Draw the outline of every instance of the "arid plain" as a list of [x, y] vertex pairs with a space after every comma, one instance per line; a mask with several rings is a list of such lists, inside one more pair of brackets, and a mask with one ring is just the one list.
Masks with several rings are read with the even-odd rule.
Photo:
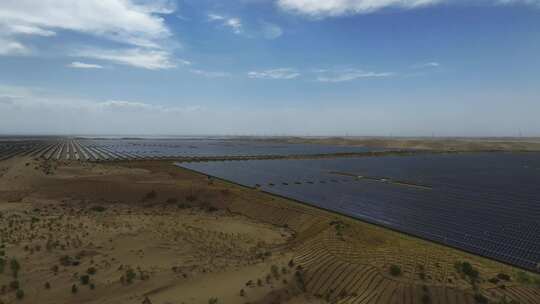
[[257, 191], [214, 179], [173, 166], [172, 161], [130, 161], [103, 163], [87, 163], [15, 157], [0, 163], [1, 260], [0, 267], [0, 303], [286, 303], [540, 303], [540, 279], [537, 275], [496, 262]]

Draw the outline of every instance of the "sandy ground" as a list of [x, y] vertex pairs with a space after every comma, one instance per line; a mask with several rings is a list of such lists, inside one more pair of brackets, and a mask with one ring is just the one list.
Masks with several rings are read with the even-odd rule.
[[[214, 180], [178, 168], [167, 162], [153, 161], [102, 164], [58, 162], [17, 158], [0, 163], [0, 303], [291, 303], [475, 303], [478, 295], [494, 301], [515, 299], [523, 303], [540, 303], [540, 280], [535, 276], [501, 264], [311, 208], [249, 189]], [[464, 262], [471, 263], [480, 274], [474, 282], [455, 265]], [[510, 279], [492, 280], [501, 274], [509, 275]], [[391, 268], [398, 266], [400, 274], [392, 274]]]
[[310, 143], [336, 145], [346, 145], [370, 147], [395, 148], [398, 149], [411, 149], [445, 151], [459, 151], [463, 152], [480, 151], [540, 151], [540, 138], [440, 138], [436, 137], [432, 138], [411, 138], [389, 137], [289, 137], [285, 138], [275, 138], [274, 141], [292, 143]]

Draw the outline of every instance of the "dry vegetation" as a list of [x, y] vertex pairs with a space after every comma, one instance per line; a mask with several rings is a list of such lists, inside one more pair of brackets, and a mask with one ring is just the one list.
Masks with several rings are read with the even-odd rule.
[[304, 137], [292, 137], [288, 138], [277, 138], [273, 140], [280, 142], [293, 143], [328, 144], [329, 145], [344, 145], [404, 149], [414, 149], [436, 151], [458, 151], [463, 152], [486, 151], [540, 151], [540, 138], [443, 138], [416, 138], [368, 137], [328, 137], [324, 138]]
[[540, 303], [540, 281], [537, 276], [491, 261], [258, 192], [218, 181], [174, 167], [170, 163], [155, 161], [102, 164], [43, 161], [18, 158], [0, 163], [0, 303], [244, 303], [488, 303]]

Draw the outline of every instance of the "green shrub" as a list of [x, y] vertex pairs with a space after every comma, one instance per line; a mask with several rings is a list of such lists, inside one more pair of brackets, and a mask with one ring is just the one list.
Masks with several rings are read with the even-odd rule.
[[129, 284], [131, 284], [136, 277], [136, 273], [131, 269], [128, 269], [126, 272], [125, 279], [126, 277], [126, 282]]
[[396, 265], [391, 265], [390, 268], [390, 274], [393, 276], [397, 276], [401, 275], [401, 270], [400, 266]]
[[18, 289], [16, 292], [16, 296], [18, 300], [19, 298], [19, 300], [24, 298], [24, 291], [22, 289]]
[[94, 206], [90, 208], [92, 211], [99, 212], [103, 212], [107, 209], [105, 207], [101, 206]]
[[17, 278], [21, 267], [18, 261], [14, 258], [12, 258], [10, 262], [10, 267], [14, 278]]
[[80, 281], [82, 285], [88, 285], [90, 281], [90, 279], [89, 275], [84, 275], [80, 277]]
[[91, 267], [87, 269], [87, 273], [90, 275], [94, 275], [97, 271], [95, 267]]

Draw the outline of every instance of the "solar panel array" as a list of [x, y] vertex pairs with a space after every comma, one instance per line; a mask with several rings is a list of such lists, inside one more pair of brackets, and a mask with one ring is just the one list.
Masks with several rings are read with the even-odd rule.
[[383, 151], [387, 149], [377, 148], [307, 144], [291, 144], [263, 141], [221, 138], [214, 139], [210, 138], [190, 139], [85, 139], [47, 138], [46, 139], [0, 140], [0, 160], [9, 158], [18, 155], [28, 155], [40, 158], [62, 160], [97, 161], [152, 159], [196, 158], [225, 157], [252, 157], [257, 156], [261, 157], [282, 156], [313, 155], [344, 153], [356, 153]]
[[319, 207], [488, 257], [534, 271], [540, 271], [540, 153], [511, 154], [507, 153], [479, 153], [475, 154], [451, 154], [298, 160], [265, 160], [179, 163], [183, 167], [251, 187], [258, 187], [265, 191], [287, 197]]

